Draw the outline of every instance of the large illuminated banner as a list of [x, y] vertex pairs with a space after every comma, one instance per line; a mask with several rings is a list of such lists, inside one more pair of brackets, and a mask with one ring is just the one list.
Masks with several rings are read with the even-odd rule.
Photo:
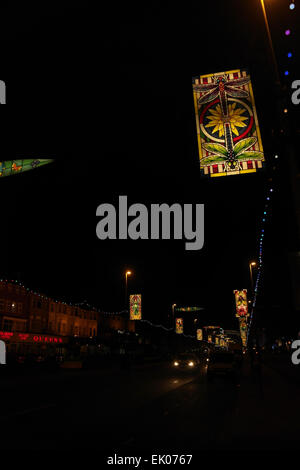
[[193, 78], [193, 88], [200, 166], [202, 174], [213, 177], [255, 172], [262, 167], [264, 159], [263, 149], [250, 76], [246, 70], [237, 69], [220, 73], [203, 75]]
[[203, 339], [203, 333], [202, 329], [197, 329], [197, 339], [198, 341], [202, 341]]
[[183, 318], [176, 318], [176, 333], [179, 334], [183, 334]]
[[235, 299], [236, 307], [236, 316], [239, 317], [245, 317], [249, 316], [248, 309], [247, 295], [247, 291], [248, 290], [244, 289], [240, 291], [234, 290]]
[[37, 168], [53, 162], [53, 159], [20, 159], [18, 160], [0, 161], [0, 177], [4, 177], [13, 175], [17, 174]]
[[135, 294], [137, 295], [130, 295], [130, 320], [141, 320], [142, 316], [141, 301], [141, 295], [139, 294]]

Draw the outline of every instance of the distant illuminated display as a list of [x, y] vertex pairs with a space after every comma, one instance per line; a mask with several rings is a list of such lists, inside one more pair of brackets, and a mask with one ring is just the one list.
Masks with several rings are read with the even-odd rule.
[[213, 336], [209, 335], [208, 335], [207, 339], [208, 337], [208, 342], [211, 343], [212, 343], [212, 337]]
[[241, 317], [239, 318], [240, 328], [240, 332], [242, 343], [243, 346], [246, 347], [247, 341], [247, 328], [248, 330], [247, 319], [242, 317]]
[[248, 312], [247, 292], [247, 291], [248, 290], [244, 289], [240, 291], [234, 290], [235, 299], [236, 307], [236, 316], [239, 317], [246, 317], [249, 315]]
[[197, 329], [197, 340], [202, 341], [203, 339], [203, 333], [202, 329]]
[[175, 310], [179, 312], [192, 312], [202, 310], [204, 309], [201, 307], [176, 307]]
[[13, 175], [31, 170], [45, 165], [53, 162], [53, 159], [20, 159], [18, 160], [0, 161], [0, 177], [4, 177]]
[[183, 318], [176, 318], [176, 333], [179, 334], [183, 334]]
[[140, 294], [136, 294], [134, 295], [130, 295], [130, 320], [141, 320], [142, 316], [141, 300], [141, 296]]
[[264, 158], [263, 149], [250, 76], [246, 70], [237, 69], [220, 73], [203, 75], [193, 78], [193, 88], [199, 156], [200, 160], [200, 169], [203, 175], [215, 177], [255, 172], [263, 166]]

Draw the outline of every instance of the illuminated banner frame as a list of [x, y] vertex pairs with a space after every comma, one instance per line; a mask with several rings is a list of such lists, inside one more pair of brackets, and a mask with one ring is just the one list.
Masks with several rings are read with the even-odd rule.
[[176, 334], [183, 334], [183, 318], [176, 318]]
[[236, 69], [214, 74], [208, 74], [193, 78], [193, 89], [200, 167], [201, 173], [206, 176], [215, 177], [255, 172], [262, 167], [265, 160], [250, 76], [246, 69]]
[[130, 295], [130, 320], [141, 320], [142, 316], [141, 299], [141, 294], [133, 294], [135, 295]]
[[236, 316], [240, 318], [241, 317], [248, 317], [249, 315], [248, 308], [247, 293], [247, 289], [244, 289], [240, 291], [238, 290], [234, 290], [236, 309]]

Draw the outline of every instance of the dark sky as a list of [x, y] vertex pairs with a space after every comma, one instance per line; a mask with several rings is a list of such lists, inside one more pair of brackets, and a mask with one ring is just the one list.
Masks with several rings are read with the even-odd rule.
[[[291, 314], [287, 251], [295, 248], [294, 208], [291, 203], [288, 176], [284, 159], [284, 142], [277, 132], [280, 127], [276, 114], [274, 89], [272, 83], [274, 77], [259, 0], [241, 2], [233, 0], [225, 2], [192, 2], [192, 7], [176, 6], [171, 2], [140, 2], [137, 6], [126, 2], [118, 9], [114, 4], [99, 11], [90, 3], [43, 2], [43, 6], [31, 4], [19, 8], [1, 7], [4, 26], [1, 32], [2, 54], [1, 79], [6, 80], [8, 105], [2, 111], [1, 134], [2, 160], [25, 157], [55, 157], [57, 163], [41, 170], [1, 180], [2, 218], [1, 242], [2, 252], [0, 272], [5, 276], [22, 279], [25, 283], [50, 295], [80, 301], [85, 299], [108, 311], [122, 310], [124, 306], [124, 271], [128, 266], [135, 272], [129, 283], [130, 293], [143, 293], [144, 317], [160, 323], [166, 321], [172, 303], [204, 306], [203, 321], [227, 327], [235, 326], [232, 291], [236, 288], [250, 288], [248, 261], [257, 257], [259, 232], [266, 187], [274, 183], [274, 202], [265, 237], [265, 262], [258, 305], [258, 315], [263, 326], [278, 325], [287, 328], [294, 323]], [[200, 178], [191, 82], [193, 76], [247, 66], [251, 74], [268, 167], [259, 174], [209, 180]], [[128, 195], [129, 203], [205, 203], [205, 246], [200, 252], [186, 252], [182, 241], [101, 241], [96, 238], [96, 207], [103, 202], [117, 204], [119, 195]], [[296, 29], [296, 11], [291, 14], [287, 2], [273, 2], [268, 8], [281, 77], [286, 66], [286, 49], [292, 47], [295, 52], [283, 99], [290, 103], [290, 84], [297, 70], [297, 37], [284, 38], [284, 30], [288, 27]], [[298, 109], [289, 104], [291, 139], [297, 135]], [[275, 171], [274, 153], [281, 153]]]

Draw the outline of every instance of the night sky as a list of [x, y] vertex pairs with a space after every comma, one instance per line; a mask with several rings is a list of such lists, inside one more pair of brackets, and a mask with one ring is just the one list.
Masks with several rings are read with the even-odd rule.
[[[143, 293], [144, 317], [155, 322], [166, 323], [172, 304], [204, 306], [200, 322], [236, 328], [232, 291], [237, 288], [250, 288], [248, 261], [257, 258], [259, 233], [266, 188], [274, 184], [274, 194], [270, 220], [266, 225], [264, 265], [257, 312], [259, 326], [294, 332], [287, 253], [296, 247], [294, 212], [290, 197], [290, 187], [284, 159], [284, 144], [277, 132], [280, 127], [277, 119], [272, 81], [274, 77], [259, 0], [241, 2], [233, 0], [225, 2], [192, 2], [192, 7], [174, 6], [173, 2], [143, 2], [134, 6], [125, 2], [118, 10], [114, 4], [102, 11], [87, 3], [42, 2], [44, 6], [27, 5], [13, 11], [8, 7], [0, 7], [4, 25], [1, 31], [2, 55], [1, 79], [6, 80], [8, 104], [1, 113], [1, 160], [25, 157], [56, 158], [53, 165], [25, 174], [1, 180], [1, 275], [20, 279], [27, 285], [54, 297], [78, 302], [85, 300], [107, 311], [118, 311], [124, 309], [124, 270], [131, 267], [135, 274], [129, 281], [129, 293]], [[209, 180], [200, 178], [192, 90], [192, 76], [247, 66], [251, 74], [267, 163], [266, 170], [261, 173]], [[117, 205], [119, 195], [128, 195], [129, 204], [138, 202], [150, 207], [150, 203], [205, 203], [205, 246], [200, 252], [185, 251], [183, 241], [101, 241], [96, 238], [96, 207], [105, 202]], [[287, 42], [296, 51], [297, 38], [284, 38], [284, 28], [296, 26], [296, 11], [291, 15], [286, 2], [271, 2], [268, 10], [281, 76], [286, 65]], [[299, 111], [290, 104], [290, 82], [295, 78], [298, 64], [294, 58], [290, 76], [286, 80], [286, 98], [290, 111], [291, 140], [296, 141]], [[273, 161], [276, 153], [280, 154], [279, 162]]]

